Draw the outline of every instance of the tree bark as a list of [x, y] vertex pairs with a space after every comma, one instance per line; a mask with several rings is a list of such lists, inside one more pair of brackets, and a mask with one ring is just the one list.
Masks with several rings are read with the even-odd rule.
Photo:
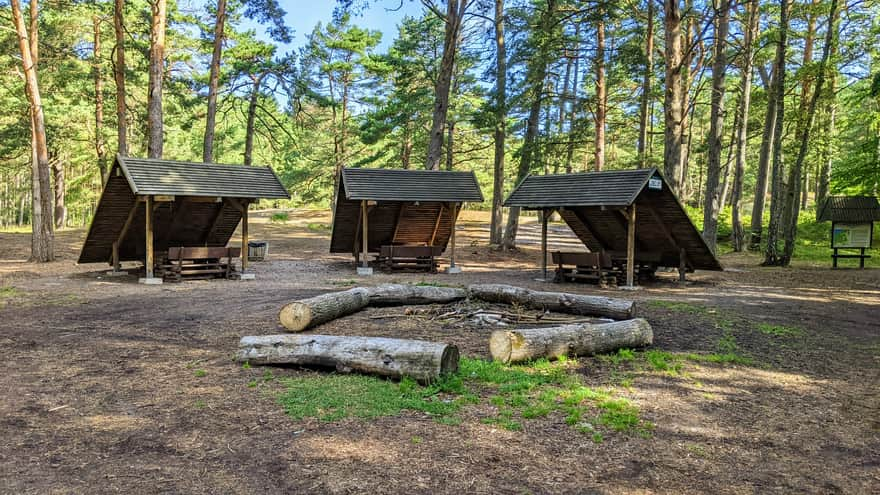
[[435, 87], [435, 99], [432, 124], [427, 152], [426, 169], [439, 171], [443, 144], [443, 132], [446, 126], [446, 118], [448, 110], [449, 96], [459, 38], [463, 16], [470, 0], [447, 0], [447, 11], [445, 17], [445, 25], [444, 48], [439, 71]]
[[246, 336], [241, 339], [235, 361], [259, 365], [274, 364], [289, 364], [305, 366], [333, 367], [340, 372], [356, 371], [363, 373], [396, 378], [410, 377], [422, 383], [430, 383], [445, 375], [458, 371], [459, 353], [457, 346], [423, 341], [386, 338], [318, 335], [268, 335], [264, 336]]
[[750, 0], [747, 6], [747, 19], [743, 30], [745, 34], [744, 49], [741, 68], [742, 75], [740, 83], [741, 95], [738, 108], [739, 125], [737, 129], [736, 148], [736, 161], [732, 197], [732, 219], [733, 229], [732, 238], [734, 251], [741, 252], [744, 248], [744, 230], [741, 218], [743, 187], [746, 165], [748, 141], [748, 122], [750, 106], [754, 51], [754, 44], [759, 32], [759, 24], [760, 16], [758, 0]]
[[725, 48], [729, 25], [730, 4], [728, 0], [718, 0], [718, 6], [716, 12], [716, 30], [715, 34], [710, 119], [710, 127], [708, 147], [709, 154], [704, 202], [703, 206], [704, 212], [702, 236], [708, 247], [714, 252], [716, 251], [718, 214], [723, 206], [720, 202], [721, 192], [719, 187], [722, 165], [724, 108], [725, 74], [727, 67], [727, 60]]
[[565, 173], [573, 173], [572, 165], [574, 149], [574, 134], [578, 103], [578, 88], [580, 56], [580, 46], [581, 42], [580, 35], [580, 22], [575, 25], [575, 39], [576, 41], [575, 48], [574, 71], [570, 97], [571, 103], [571, 107], [569, 113], [569, 129], [565, 163]]
[[[50, 185], [48, 153], [44, 115], [37, 74], [35, 54], [38, 50], [35, 31], [32, 37], [28, 37], [28, 29], [25, 24], [19, 0], [11, 0], [12, 19], [17, 33], [25, 82], [25, 88], [30, 106], [31, 118], [33, 128], [32, 137], [32, 178], [32, 187], [33, 209], [31, 218], [32, 232], [31, 260], [38, 262], [54, 261], [54, 234], [52, 218], [52, 194]], [[32, 0], [30, 6], [31, 29], [35, 29], [37, 18], [37, 0]]]
[[428, 304], [445, 304], [464, 299], [469, 295], [465, 289], [459, 288], [424, 286], [397, 284], [386, 284], [368, 289], [368, 305], [373, 306], [423, 305]]
[[[835, 151], [835, 123], [836, 115], [837, 69], [835, 65], [832, 69], [829, 75], [829, 95], [828, 99], [825, 103], [825, 112], [827, 116], [824, 132], [826, 140], [825, 146], [822, 153], [820, 170], [818, 172], [818, 178], [816, 192], [816, 205], [823, 205], [829, 194], [832, 167]], [[838, 48], [837, 39], [830, 49], [832, 50], [830, 57], [832, 61], [836, 59]]]
[[[597, 24], [597, 41], [595, 59], [596, 83], [595, 82], [596, 95], [595, 132], [595, 142], [594, 165], [596, 171], [600, 171], [604, 169], [605, 163], [605, 135], [606, 119], [607, 91], [605, 73], [605, 22], [600, 20]], [[599, 15], [601, 16], [605, 14], [600, 10]]]
[[480, 284], [468, 286], [470, 297], [490, 302], [513, 304], [535, 309], [542, 309], [548, 311], [622, 319], [632, 318], [635, 313], [635, 304], [632, 300], [554, 292], [542, 292], [513, 286], [498, 284]]
[[664, 133], [664, 175], [672, 190], [677, 194], [681, 194], [682, 186], [680, 182], [682, 163], [682, 136], [683, 114], [684, 110], [680, 96], [682, 89], [682, 75], [683, 63], [681, 29], [681, 10], [678, 0], [664, 0], [665, 52], [666, 65], [664, 107], [665, 128]]
[[291, 332], [298, 332], [359, 311], [369, 306], [386, 306], [416, 304], [442, 304], [466, 298], [468, 293], [463, 289], [423, 286], [416, 286], [391, 284], [370, 288], [354, 288], [346, 291], [329, 293], [289, 303], [282, 308], [279, 314], [280, 323]]
[[54, 225], [55, 229], [60, 229], [65, 226], [67, 217], [67, 210], [65, 202], [66, 192], [66, 186], [64, 164], [56, 152], [54, 156], [50, 156], [50, 166], [53, 174], [54, 200]]
[[494, 21], [496, 48], [495, 126], [494, 135], [494, 155], [492, 207], [490, 231], [490, 245], [500, 245], [502, 240], [504, 176], [505, 145], [507, 112], [506, 108], [506, 73], [507, 69], [504, 30], [504, 0], [495, 0], [495, 16]]
[[828, 25], [823, 53], [813, 93], [809, 100], [802, 132], [799, 138], [799, 148], [794, 165], [790, 168], [788, 195], [787, 199], [789, 212], [786, 225], [783, 226], [784, 244], [784, 250], [780, 263], [783, 267], [789, 265], [794, 252], [799, 215], [801, 174], [804, 167], [818, 102], [826, 79], [826, 69], [831, 51], [831, 47], [835, 43], [838, 17], [838, 0], [831, 0]]
[[778, 249], [779, 228], [781, 221], [784, 197], [783, 190], [783, 156], [782, 139], [784, 119], [784, 99], [785, 87], [787, 39], [789, 27], [789, 0], [780, 0], [780, 15], [779, 38], [776, 51], [775, 61], [778, 72], [773, 90], [776, 107], [775, 129], [773, 135], [772, 194], [770, 219], [763, 265], [778, 265], [781, 259]]
[[647, 147], [649, 122], [649, 105], [652, 89], [653, 70], [654, 30], [654, 0], [647, 1], [647, 22], [645, 38], [645, 67], [642, 84], [642, 93], [640, 98], [639, 121], [639, 131], [637, 147], [638, 159], [638, 164], [639, 168], [643, 168], [647, 167], [648, 159]]
[[289, 331], [298, 332], [364, 309], [369, 303], [369, 290], [365, 288], [354, 288], [346, 291], [329, 293], [302, 300], [289, 303], [280, 309], [279, 318], [282, 325]]
[[126, 111], [125, 97], [126, 99], [125, 78], [125, 57], [124, 40], [125, 36], [124, 27], [124, 0], [115, 0], [114, 13], [114, 27], [116, 43], [115, 45], [116, 57], [114, 72], [116, 87], [116, 105], [117, 127], [118, 154], [124, 156], [128, 155]]
[[104, 106], [103, 89], [103, 79], [100, 55], [101, 45], [101, 19], [96, 14], [93, 18], [93, 62], [94, 78], [95, 100], [95, 148], [98, 165], [102, 180], [106, 180], [107, 176], [108, 168], [106, 160], [106, 147], [103, 135]]
[[162, 92], [164, 73], [164, 60], [165, 38], [167, 9], [166, 0], [151, 0], [151, 9], [152, 13], [151, 24], [148, 95], [148, 158], [163, 158], [163, 123]]
[[212, 57], [210, 65], [210, 71], [208, 89], [208, 96], [206, 120], [206, 127], [203, 144], [203, 163], [211, 163], [214, 161], [213, 154], [213, 145], [215, 133], [215, 125], [217, 105], [217, 95], [219, 83], [220, 68], [226, 16], [226, 0], [217, 0], [217, 8], [214, 35]]
[[[252, 165], [253, 159], [253, 148], [255, 133], [256, 112], [258, 106], [259, 92], [262, 82], [267, 73], [263, 72], [256, 76], [252, 76], [253, 82], [248, 108], [247, 117], [245, 147], [243, 161], [244, 165], [248, 166]], [[341, 167], [337, 167], [337, 174], [339, 169]]]
[[758, 251], [762, 240], [763, 220], [763, 214], [765, 207], [766, 197], [768, 193], [771, 158], [773, 151], [773, 146], [776, 123], [776, 115], [777, 107], [775, 89], [779, 71], [774, 62], [770, 85], [768, 89], [768, 105], [765, 117], [762, 141], [760, 149], [752, 211], [750, 242], [750, 249]]
[[640, 318], [603, 324], [573, 324], [554, 327], [495, 331], [490, 335], [489, 348], [493, 359], [507, 364], [527, 361], [542, 358], [556, 359], [566, 356], [579, 356], [600, 354], [615, 351], [622, 348], [633, 348], [651, 345], [653, 341], [652, 328], [646, 320]]

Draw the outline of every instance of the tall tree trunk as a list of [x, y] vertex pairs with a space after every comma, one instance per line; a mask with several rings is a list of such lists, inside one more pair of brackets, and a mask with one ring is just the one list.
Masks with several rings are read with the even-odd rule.
[[[526, 177], [531, 169], [534, 156], [538, 145], [537, 141], [545, 82], [547, 77], [550, 43], [546, 38], [539, 41], [539, 46], [536, 54], [529, 64], [526, 77], [529, 82], [529, 91], [530, 105], [526, 131], [523, 142], [516, 182], [518, 184]], [[519, 207], [511, 207], [508, 214], [507, 224], [502, 241], [503, 249], [514, 249], [517, 232], [520, 209]], [[548, 33], [556, 11], [556, 0], [547, 0], [546, 10], [542, 14], [539, 26], [540, 32]]]
[[[557, 126], [557, 130], [556, 134], [560, 140], [564, 131], [564, 127], [567, 114], [567, 106], [570, 100], [570, 94], [569, 96], [571, 73], [574, 57], [569, 53], [567, 42], [563, 55], [566, 60], [565, 69], [563, 80], [563, 88], [559, 98], [559, 104]], [[554, 174], [559, 173], [560, 161], [558, 152], [554, 158]]]
[[167, 9], [166, 0], [151, 0], [151, 8], [152, 12], [151, 25], [148, 94], [148, 157], [153, 158], [163, 158], [163, 125], [162, 92], [164, 72], [164, 59], [165, 37]]
[[54, 194], [54, 223], [55, 229], [60, 229], [65, 226], [67, 218], [67, 210], [65, 202], [66, 188], [64, 164], [57, 152], [50, 155], [50, 166], [53, 174]]
[[103, 79], [100, 55], [101, 43], [101, 18], [97, 15], [93, 17], [93, 62], [95, 97], [95, 150], [102, 181], [106, 179], [108, 169], [106, 161], [106, 147], [103, 134], [104, 107], [103, 88]]
[[217, 106], [217, 95], [219, 83], [220, 68], [224, 35], [224, 30], [226, 18], [226, 0], [218, 0], [215, 25], [212, 57], [210, 65], [210, 71], [208, 89], [208, 96], [206, 120], [206, 127], [203, 144], [203, 162], [210, 163], [214, 161], [213, 152], [213, 145], [215, 133], [215, 125]]
[[125, 37], [124, 24], [124, 0], [115, 0], [114, 11], [115, 50], [116, 54], [114, 73], [116, 88], [116, 105], [117, 127], [118, 154], [124, 156], [128, 155], [126, 111], [125, 66], [125, 56], [124, 41]]
[[411, 121], [407, 120], [404, 125], [404, 129], [401, 146], [401, 160], [403, 169], [409, 169], [411, 164], [411, 156], [413, 144], [412, 141], [412, 126]]
[[720, 177], [722, 167], [724, 107], [725, 77], [727, 62], [725, 47], [729, 24], [730, 5], [729, 0], [718, 0], [716, 11], [716, 29], [715, 33], [711, 104], [710, 115], [710, 127], [708, 147], [708, 163], [705, 194], [704, 198], [703, 239], [712, 251], [716, 251], [718, 214], [723, 206], [720, 202], [721, 191], [719, 187]]
[[682, 129], [684, 108], [681, 101], [683, 60], [681, 30], [682, 13], [678, 0], [664, 0], [665, 56], [666, 65], [664, 107], [665, 127], [664, 136], [664, 168], [665, 176], [675, 194], [681, 193], [682, 186], [680, 182], [682, 163]]
[[775, 126], [773, 135], [772, 192], [770, 210], [770, 221], [768, 226], [767, 241], [765, 248], [765, 254], [764, 265], [777, 265], [781, 259], [778, 250], [778, 241], [784, 200], [783, 187], [783, 156], [782, 139], [784, 120], [784, 101], [786, 66], [786, 54], [789, 25], [789, 0], [780, 0], [780, 15], [779, 36], [776, 49], [775, 64], [778, 72], [772, 89], [776, 108]]
[[439, 171], [443, 144], [443, 132], [445, 128], [451, 82], [454, 70], [456, 55], [463, 16], [470, 0], [447, 0], [447, 11], [445, 17], [445, 25], [444, 48], [441, 60], [439, 72], [435, 86], [435, 99], [432, 124], [427, 152], [426, 169]]
[[[33, 212], [31, 217], [32, 231], [32, 241], [31, 260], [39, 262], [54, 261], [54, 234], [52, 218], [52, 194], [50, 186], [48, 154], [44, 116], [36, 69], [36, 62], [32, 55], [32, 47], [37, 48], [36, 36], [29, 38], [19, 0], [11, 0], [12, 19], [17, 33], [22, 60], [22, 64], [25, 81], [25, 87], [30, 107], [33, 130], [33, 176], [37, 178], [32, 183]], [[31, 0], [31, 24], [33, 28], [36, 23], [37, 1]]]
[[[830, 182], [835, 151], [835, 132], [837, 77], [837, 66], [832, 66], [829, 75], [829, 89], [828, 98], [825, 104], [826, 122], [824, 132], [826, 141], [822, 154], [820, 168], [818, 172], [818, 178], [816, 192], [816, 205], [822, 205], [829, 195]], [[832, 61], [836, 59], [838, 48], [837, 40], [836, 39], [831, 48], [830, 58]]]
[[[597, 41], [595, 57], [596, 85], [595, 83], [596, 91], [595, 140], [594, 167], [596, 171], [600, 171], [604, 169], [605, 161], [605, 139], [607, 92], [605, 73], [605, 23], [601, 19], [597, 24], [596, 28], [597, 34]], [[605, 13], [600, 11], [600, 17]]]
[[774, 61], [770, 84], [767, 88], [768, 100], [761, 145], [760, 149], [752, 211], [750, 240], [749, 245], [750, 250], [760, 250], [763, 234], [763, 214], [769, 187], [770, 166], [773, 149], [777, 106], [775, 88], [777, 84], [776, 80], [779, 76], [779, 71]]
[[649, 102], [652, 90], [653, 69], [654, 31], [654, 0], [647, 0], [647, 21], [645, 39], [645, 69], [643, 74], [642, 89], [642, 93], [640, 99], [639, 122], [639, 131], [637, 148], [639, 169], [647, 166], [648, 160], [647, 146], [649, 122]]
[[747, 6], [747, 19], [743, 30], [745, 34], [744, 48], [741, 69], [742, 76], [740, 83], [741, 96], [737, 111], [739, 122], [736, 141], [736, 161], [733, 186], [732, 199], [733, 246], [735, 252], [741, 252], [744, 248], [744, 229], [742, 223], [741, 214], [743, 195], [743, 185], [746, 165], [748, 141], [748, 122], [750, 106], [754, 51], [754, 44], [758, 35], [760, 15], [759, 8], [759, 0], [750, 0]]
[[244, 165], [248, 166], [252, 165], [256, 115], [258, 105], [259, 93], [261, 85], [266, 73], [264, 72], [256, 76], [252, 76], [253, 84], [248, 106], [246, 130], [246, 135], [244, 157]]
[[575, 38], [576, 42], [575, 47], [574, 71], [570, 99], [571, 101], [569, 113], [569, 128], [565, 164], [565, 173], [572, 173], [572, 164], [574, 149], [575, 126], [577, 113], [578, 103], [578, 87], [581, 39], [580, 38], [580, 28], [581, 24], [577, 23], [575, 27]]
[[453, 171], [454, 149], [454, 142], [455, 122], [450, 120], [447, 124], [447, 131], [446, 154], [446, 171]]
[[495, 112], [493, 186], [492, 213], [490, 231], [490, 245], [500, 245], [502, 241], [504, 174], [506, 123], [507, 114], [506, 109], [506, 73], [507, 69], [504, 24], [504, 0], [495, 0], [495, 15], [494, 20], [496, 48], [496, 63]]
[[807, 154], [817, 106], [826, 78], [826, 70], [831, 51], [831, 46], [835, 43], [838, 20], [838, 0], [831, 0], [830, 4], [829, 19], [822, 56], [814, 90], [809, 100], [802, 132], [798, 139], [799, 147], [797, 156], [789, 174], [788, 207], [790, 211], [787, 224], [783, 226], [784, 230], [784, 251], [780, 262], [781, 266], [788, 266], [793, 255], [797, 233], [800, 195], [798, 189]]

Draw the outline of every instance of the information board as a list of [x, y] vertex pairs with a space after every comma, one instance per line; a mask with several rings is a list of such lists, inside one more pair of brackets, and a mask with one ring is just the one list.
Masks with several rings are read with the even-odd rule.
[[832, 248], [871, 248], [872, 223], [867, 223], [853, 224], [847, 223], [834, 223], [832, 230]]

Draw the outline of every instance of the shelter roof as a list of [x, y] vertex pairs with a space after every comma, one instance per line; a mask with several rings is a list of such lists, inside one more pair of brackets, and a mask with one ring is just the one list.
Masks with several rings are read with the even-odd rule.
[[868, 223], [876, 221], [880, 221], [880, 205], [877, 198], [872, 196], [831, 196], [822, 204], [818, 212], [818, 221], [826, 221], [856, 223]]
[[397, 201], [482, 202], [484, 199], [474, 172], [414, 170], [363, 168], [345, 168], [342, 172], [342, 179], [345, 187], [346, 199], [355, 200], [386, 201]]

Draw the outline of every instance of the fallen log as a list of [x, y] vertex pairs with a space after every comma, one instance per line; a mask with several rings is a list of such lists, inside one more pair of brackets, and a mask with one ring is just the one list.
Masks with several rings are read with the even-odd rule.
[[490, 352], [494, 359], [506, 363], [516, 363], [544, 357], [554, 359], [563, 356], [591, 355], [609, 352], [622, 348], [640, 347], [650, 345], [653, 339], [653, 332], [648, 322], [643, 319], [628, 320], [602, 324], [576, 324], [542, 328], [496, 331], [491, 334], [489, 342]]
[[444, 304], [464, 299], [469, 295], [465, 289], [459, 288], [394, 284], [387, 284], [369, 288], [369, 305], [376, 306]]
[[282, 325], [289, 331], [298, 332], [306, 329], [361, 310], [369, 304], [370, 293], [369, 289], [360, 287], [343, 291], [324, 294], [310, 298], [289, 303], [280, 309], [279, 318]]
[[470, 297], [490, 302], [521, 305], [530, 308], [581, 315], [601, 316], [619, 320], [633, 318], [635, 314], [635, 303], [629, 300], [599, 296], [580, 295], [567, 293], [534, 291], [529, 289], [500, 284], [478, 284], [469, 286], [468, 290]]
[[235, 359], [239, 362], [247, 362], [254, 365], [279, 364], [289, 364], [307, 366], [333, 367], [340, 372], [358, 372], [396, 378], [411, 377], [422, 383], [430, 383], [443, 375], [457, 372], [459, 362], [459, 352], [457, 346], [416, 340], [384, 338], [317, 335], [269, 335], [265, 336], [246, 336], [241, 339]]

